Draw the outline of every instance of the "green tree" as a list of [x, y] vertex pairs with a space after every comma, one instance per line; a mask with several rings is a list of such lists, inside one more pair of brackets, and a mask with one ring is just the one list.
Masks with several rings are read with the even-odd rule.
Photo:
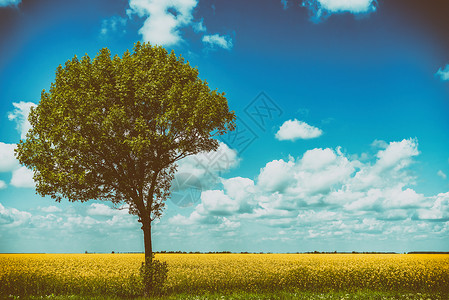
[[57, 68], [55, 82], [51, 84], [49, 92], [43, 91], [38, 106], [31, 110], [29, 118], [32, 127], [27, 134], [26, 140], [18, 143], [16, 155], [20, 163], [33, 170], [37, 193], [43, 196], [48, 195], [59, 202], [64, 198], [73, 201], [104, 200], [118, 205], [128, 203], [130, 213], [138, 215], [144, 235], [145, 259], [152, 261], [151, 221], [160, 218], [166, 199], [170, 196], [170, 188], [176, 169], [176, 162], [184, 157], [205, 151], [212, 151], [218, 149], [218, 142], [215, 137], [235, 128], [235, 115], [229, 108], [224, 94], [210, 89], [207, 82], [198, 78], [198, 71], [172, 52], [168, 53], [163, 47], [154, 47], [147, 43], [136, 43], [132, 53], [126, 51], [121, 58], [117, 55], [112, 58], [109, 49], [103, 48], [93, 60], [86, 55], [80, 59], [75, 57]]

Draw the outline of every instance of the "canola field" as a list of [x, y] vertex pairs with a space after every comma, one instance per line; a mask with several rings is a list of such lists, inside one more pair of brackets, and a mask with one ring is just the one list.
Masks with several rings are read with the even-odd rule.
[[[169, 267], [168, 278], [163, 291], [168, 294], [232, 293], [237, 291], [262, 293], [275, 291], [354, 292], [366, 290], [385, 292], [437, 293], [449, 296], [449, 255], [427, 254], [157, 254], [156, 259], [167, 262]], [[142, 285], [139, 279], [139, 268], [144, 260], [143, 254], [0, 254], [0, 296], [19, 295], [109, 295], [121, 297], [132, 297], [142, 294]]]

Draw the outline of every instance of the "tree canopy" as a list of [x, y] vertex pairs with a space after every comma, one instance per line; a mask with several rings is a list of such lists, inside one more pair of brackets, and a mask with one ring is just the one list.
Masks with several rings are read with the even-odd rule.
[[160, 217], [165, 201], [169, 195], [177, 161], [187, 156], [204, 151], [212, 151], [218, 149], [218, 142], [214, 137], [234, 129], [234, 112], [230, 111], [224, 94], [210, 89], [206, 81], [199, 79], [197, 69], [190, 66], [181, 56], [177, 57], [172, 50], [171, 54], [161, 47], [154, 47], [149, 44], [136, 43], [132, 52], [126, 51], [122, 57], [112, 55], [107, 48], [102, 48], [93, 60], [87, 54], [80, 59], [75, 57], [57, 68], [55, 81], [51, 85], [50, 90], [42, 92], [39, 104], [30, 111], [29, 120], [32, 127], [27, 134], [26, 139], [18, 144], [16, 155], [20, 162], [33, 170], [37, 193], [43, 196], [48, 195], [57, 201], [65, 198], [71, 201], [104, 200], [115, 204], [127, 203], [131, 213], [138, 215], [144, 231], [146, 256], [151, 256], [151, 236], [147, 237], [154, 219]]

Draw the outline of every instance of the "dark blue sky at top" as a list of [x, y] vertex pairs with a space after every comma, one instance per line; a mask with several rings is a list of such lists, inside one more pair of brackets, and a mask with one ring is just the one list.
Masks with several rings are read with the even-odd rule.
[[[449, 191], [449, 183], [436, 174], [440, 170], [449, 176], [449, 84], [436, 77], [435, 72], [449, 63], [449, 2], [442, 0], [421, 1], [391, 0], [379, 0], [376, 11], [365, 15], [346, 13], [329, 15], [319, 20], [314, 19], [311, 11], [301, 5], [301, 1], [289, 1], [286, 10], [280, 0], [250, 1], [200, 1], [192, 14], [196, 23], [202, 19], [208, 33], [218, 33], [232, 37], [233, 49], [207, 48], [201, 40], [202, 35], [189, 26], [180, 29], [182, 42], [166, 48], [180, 54], [199, 69], [200, 77], [208, 81], [210, 86], [226, 93], [230, 107], [258, 136], [251, 145], [242, 152], [240, 165], [225, 175], [229, 178], [239, 176], [256, 180], [260, 170], [269, 161], [280, 159], [288, 160], [289, 155], [298, 158], [309, 149], [342, 147], [342, 151], [349, 156], [364, 153], [376, 154], [370, 145], [376, 140], [390, 142], [413, 138], [418, 140], [420, 154], [409, 171], [417, 175], [415, 191], [430, 196]], [[21, 101], [38, 103], [41, 90], [49, 88], [57, 66], [76, 55], [93, 57], [101, 47], [108, 47], [112, 53], [120, 55], [142, 37], [138, 32], [144, 20], [136, 15], [127, 16], [128, 1], [92, 1], [24, 0], [16, 7], [0, 7], [0, 142], [17, 143], [20, 138], [14, 123], [7, 119], [13, 108], [12, 103]], [[269, 121], [264, 129], [260, 129], [244, 113], [245, 109], [260, 92], [265, 92], [282, 111], [282, 115]], [[275, 139], [275, 134], [284, 121], [297, 119], [322, 129], [324, 133], [320, 138], [293, 142], [280, 142]], [[11, 187], [0, 191], [0, 202], [7, 206], [23, 209], [29, 204], [13, 202], [11, 197], [24, 198], [31, 197], [32, 191]], [[127, 23], [106, 35], [100, 33], [104, 20], [115, 17], [127, 18]], [[0, 180], [8, 182], [10, 174], [0, 173]]]

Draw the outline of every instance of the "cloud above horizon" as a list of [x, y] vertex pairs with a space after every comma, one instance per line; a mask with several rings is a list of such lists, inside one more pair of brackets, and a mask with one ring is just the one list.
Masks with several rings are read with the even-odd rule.
[[321, 19], [333, 14], [346, 13], [350, 13], [355, 15], [364, 14], [368, 14], [372, 12], [376, 11], [377, 0], [304, 0], [302, 3], [303, 6], [309, 8], [312, 15], [312, 20], [317, 21], [321, 20]]
[[232, 39], [228, 36], [223, 36], [218, 34], [215, 34], [211, 35], [204, 35], [202, 39], [203, 42], [211, 47], [217, 47], [222, 48], [228, 50], [232, 49], [233, 45]]
[[[207, 46], [213, 48], [222, 48], [228, 50], [232, 49], [233, 45], [232, 39], [229, 35], [211, 34], [206, 34], [207, 30], [202, 17], [199, 21], [196, 21], [193, 15], [194, 11], [198, 4], [198, 0], [175, 0], [171, 1], [157, 0], [129, 0], [129, 8], [126, 12], [130, 19], [134, 14], [141, 18], [145, 18], [144, 24], [139, 30], [139, 34], [141, 34], [144, 41], [155, 45], [168, 46], [166, 47], [174, 46], [184, 41], [182, 30], [189, 27], [197, 34], [204, 34], [201, 40]], [[107, 19], [103, 21], [101, 32], [104, 34], [111, 30], [116, 30], [117, 26], [123, 24], [123, 19]]]
[[110, 34], [117, 33], [122, 34], [126, 33], [126, 31], [125, 27], [127, 23], [128, 19], [117, 16], [113, 16], [113, 17], [106, 19], [103, 20], [101, 24], [101, 28], [100, 33], [101, 36], [107, 36]]
[[172, 1], [156, 0], [129, 0], [129, 8], [127, 12], [128, 16], [136, 14], [140, 17], [145, 17], [146, 19], [139, 32], [142, 36], [144, 41], [163, 46], [171, 46], [179, 43], [182, 39], [180, 29], [191, 24], [193, 19], [193, 9], [197, 6], [198, 2], [195, 0], [176, 0]]
[[33, 188], [35, 187], [35, 183], [33, 179], [33, 171], [29, 169], [24, 166], [22, 166], [12, 172], [12, 177], [10, 183], [11, 186], [22, 188]]
[[14, 151], [16, 147], [16, 144], [9, 144], [1, 142], [0, 143], [0, 172], [10, 172], [14, 170], [19, 166], [19, 162], [17, 160], [15, 156]]
[[310, 125], [304, 122], [295, 119], [293, 120], [288, 120], [283, 123], [275, 135], [276, 139], [281, 140], [279, 141], [286, 140], [294, 141], [298, 139], [309, 139], [316, 138], [322, 135], [323, 131], [316, 127]]
[[31, 108], [36, 106], [36, 104], [32, 102], [25, 102], [22, 101], [18, 102], [13, 102], [14, 110], [8, 114], [8, 119], [11, 121], [15, 121], [16, 123], [16, 128], [19, 132], [21, 136], [21, 140], [26, 138], [26, 134], [31, 127], [31, 126], [28, 120], [28, 116], [31, 110]]
[[[378, 151], [366, 162], [362, 162], [342, 152], [340, 148], [317, 148], [306, 151], [300, 158], [289, 156], [288, 160], [279, 159], [268, 162], [261, 170], [255, 181], [248, 178], [236, 177], [222, 180], [222, 189], [206, 190], [201, 194], [201, 201], [189, 215], [178, 214], [168, 220], [172, 226], [178, 227], [184, 224], [203, 226], [231, 226], [235, 229], [248, 222], [280, 228], [294, 236], [299, 235], [305, 238], [316, 238], [326, 236], [352, 236], [361, 234], [394, 236], [420, 231], [420, 226], [432, 227], [438, 221], [442, 226], [438, 227], [438, 235], [448, 231], [448, 225], [444, 223], [449, 216], [449, 193], [432, 196], [426, 196], [417, 192], [413, 189], [416, 179], [409, 170], [419, 152], [417, 139], [405, 139], [401, 141], [386, 143], [377, 142]], [[304, 226], [310, 229], [306, 232], [297, 232]]]
[[[14, 151], [17, 145], [0, 142], [0, 173], [11, 173], [10, 185], [15, 187], [24, 188], [32, 188], [35, 186], [33, 178], [33, 172], [25, 167], [21, 166], [18, 160], [16, 159]], [[16, 122], [16, 128], [22, 139], [26, 139], [26, 134], [31, 127], [31, 126], [28, 120], [28, 116], [32, 107], [36, 106], [36, 104], [29, 102], [22, 102], [14, 103], [13, 102], [14, 110], [8, 114], [8, 120]], [[4, 180], [0, 180], [0, 189], [5, 189], [8, 185]]]
[[435, 75], [441, 79], [443, 81], [449, 81], [449, 64], [448, 64], [443, 68], [439, 68]]
[[[168, 207], [170, 214], [154, 225], [155, 239], [167, 246], [193, 239], [200, 239], [206, 235], [224, 241], [237, 243], [236, 236], [252, 244], [276, 241], [293, 244], [299, 239], [314, 243], [325, 237], [329, 240], [352, 240], [381, 239], [418, 241], [423, 238], [440, 238], [449, 232], [449, 193], [442, 193], [432, 196], [426, 196], [413, 190], [416, 178], [410, 169], [419, 153], [417, 140], [412, 138], [389, 143], [378, 141], [372, 144], [376, 151], [362, 162], [338, 148], [316, 148], [305, 151], [301, 156], [268, 161], [255, 179], [240, 177], [223, 178], [223, 174], [218, 172], [221, 185], [202, 190], [199, 202], [183, 211], [173, 206]], [[0, 206], [1, 233], [11, 237], [9, 232], [27, 227], [32, 235], [48, 231], [57, 236], [83, 231], [83, 238], [95, 239], [100, 235], [110, 237], [129, 234], [136, 246], [141, 244], [141, 233], [135, 217], [128, 214], [126, 210], [117, 210], [103, 203], [93, 203], [75, 209], [65, 210], [53, 205], [32, 211], [26, 211]], [[184, 170], [193, 170], [199, 166], [188, 163], [183, 166]], [[199, 250], [212, 248], [200, 248], [196, 242], [190, 248]], [[248, 232], [249, 228], [258, 228], [257, 232]], [[57, 234], [53, 228], [59, 228]]]
[[0, 0], [0, 7], [12, 6], [16, 6], [20, 4], [21, 2], [21, 0]]

